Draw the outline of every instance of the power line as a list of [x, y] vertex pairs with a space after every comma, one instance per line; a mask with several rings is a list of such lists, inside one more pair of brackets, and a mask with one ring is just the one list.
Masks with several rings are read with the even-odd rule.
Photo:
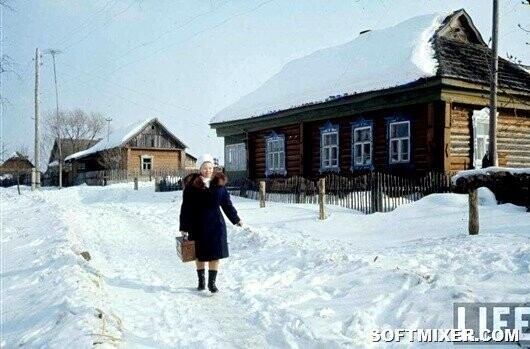
[[119, 0], [108, 0], [103, 7], [91, 15], [89, 16], [77, 27], [61, 38], [58, 42], [56, 46], [61, 46], [65, 44], [71, 38], [79, 32], [86, 28], [88, 28], [97, 18], [108, 6], [112, 1], [114, 1], [114, 3], [110, 6], [109, 10], [113, 8], [118, 2]]
[[[157, 100], [157, 98], [151, 95], [136, 90], [126, 86], [122, 85], [110, 80], [94, 74], [81, 73], [84, 75], [104, 81], [118, 87], [132, 92], [143, 96], [151, 100]], [[185, 106], [179, 105], [158, 100], [159, 103], [178, 108], [197, 115], [203, 117], [207, 116], [202, 114], [201, 114]], [[70, 65], [65, 63], [65, 65], [73, 69], [77, 69]]]
[[86, 35], [77, 41], [65, 47], [65, 50], [69, 49], [69, 48], [78, 44], [83, 41], [96, 31], [101, 29], [107, 26], [119, 16], [124, 13], [128, 11], [134, 4], [138, 2], [138, 0], [133, 0], [126, 8], [113, 16], [100, 26], [87, 33]]
[[[167, 115], [167, 113], [159, 109], [140, 103], [136, 102], [138, 101], [131, 100], [125, 97], [115, 93], [107, 90], [103, 91], [99, 88], [84, 81], [78, 79], [74, 81], [78, 83], [82, 84], [95, 89], [101, 92], [106, 92], [104, 93], [109, 94], [121, 99], [127, 102], [138, 106], [155, 112], [160, 114], [161, 115]], [[209, 125], [205, 122], [204, 124], [199, 124], [190, 120], [186, 120], [185, 123], [187, 124], [191, 124], [196, 126], [203, 127]], [[63, 72], [63, 74], [73, 76], [73, 75]], [[63, 92], [65, 91], [63, 88]]]
[[133, 47], [124, 53], [122, 57], [129, 55], [132, 52], [139, 48], [146, 47], [156, 42], [168, 34], [177, 30], [181, 29], [185, 27], [199, 18], [216, 11], [221, 7], [233, 0], [228, 0], [223, 3], [217, 7], [199, 14], [191, 18], [184, 23], [174, 28], [168, 30], [164, 32], [154, 39], [143, 43]]
[[161, 52], [166, 50], [176, 45], [184, 43], [202, 34], [215, 29], [222, 26], [236, 17], [240, 17], [248, 14], [257, 10], [263, 6], [276, 0], [268, 0], [263, 2], [262, 2], [253, 8], [249, 10], [238, 13], [229, 17], [213, 26], [204, 29], [194, 34], [189, 37], [179, 41], [174, 42], [155, 51], [151, 54], [143, 57], [139, 59], [128, 62], [116, 68], [110, 72], [105, 74], [107, 77], [122, 69], [130, 65], [143, 61], [156, 55]]

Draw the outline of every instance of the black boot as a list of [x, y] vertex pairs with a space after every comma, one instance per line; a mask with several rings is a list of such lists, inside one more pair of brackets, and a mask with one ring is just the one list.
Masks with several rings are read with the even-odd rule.
[[199, 269], [201, 270], [197, 270], [198, 280], [198, 285], [197, 290], [200, 291], [206, 290], [205, 289], [205, 269]]
[[214, 293], [218, 292], [218, 288], [217, 288], [215, 283], [216, 281], [217, 271], [215, 270], [209, 270], [208, 287], [209, 291], [213, 293]]

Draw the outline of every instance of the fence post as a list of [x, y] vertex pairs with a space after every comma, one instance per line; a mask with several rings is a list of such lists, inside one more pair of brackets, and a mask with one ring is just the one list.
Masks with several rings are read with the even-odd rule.
[[300, 183], [300, 185], [298, 187], [299, 191], [298, 198], [298, 203], [306, 203], [306, 190], [305, 179], [301, 177], [299, 181]]
[[320, 178], [318, 184], [319, 193], [318, 197], [319, 201], [319, 218], [320, 220], [324, 220], [326, 218], [324, 205], [325, 199], [325, 178]]
[[371, 211], [374, 212], [378, 212], [382, 211], [382, 194], [380, 189], [381, 183], [379, 176], [381, 176], [377, 173], [372, 172], [371, 175]]
[[265, 206], [265, 199], [266, 189], [266, 185], [265, 181], [260, 181], [259, 190], [260, 208], [266, 207]]
[[138, 190], [138, 179], [136, 176], [134, 179], [134, 190]]
[[479, 231], [479, 224], [478, 201], [478, 193], [477, 189], [469, 189], [469, 226], [468, 224], [469, 235], [478, 235]]

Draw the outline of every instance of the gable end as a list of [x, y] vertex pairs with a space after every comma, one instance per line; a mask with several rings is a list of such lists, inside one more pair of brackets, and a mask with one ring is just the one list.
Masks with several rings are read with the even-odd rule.
[[439, 38], [441, 37], [464, 43], [469, 43], [487, 46], [480, 33], [473, 23], [470, 17], [465, 10], [461, 9], [448, 16], [442, 25], [434, 35]]

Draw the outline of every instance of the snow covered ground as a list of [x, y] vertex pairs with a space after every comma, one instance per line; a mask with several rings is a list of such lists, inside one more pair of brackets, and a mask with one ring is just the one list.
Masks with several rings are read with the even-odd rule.
[[[269, 203], [261, 210], [256, 201], [234, 198], [234, 202], [245, 224], [245, 228], [229, 227], [230, 258], [222, 261], [218, 281], [221, 292], [213, 296], [195, 291], [196, 277], [193, 264], [179, 262], [174, 249], [181, 198], [181, 192], [155, 193], [150, 183], [142, 183], [139, 191], [132, 191], [132, 183], [103, 187], [76, 187], [59, 190], [53, 189], [31, 192], [26, 187], [20, 197], [13, 187], [1, 192], [2, 228], [2, 347], [90, 347], [95, 343], [136, 348], [188, 347], [201, 348], [263, 347], [330, 348], [378, 346], [370, 342], [372, 329], [395, 328], [452, 328], [453, 302], [527, 302], [530, 294], [530, 214], [523, 208], [508, 204], [496, 205], [488, 191], [481, 191], [480, 236], [467, 236], [467, 196], [454, 194], [431, 195], [417, 202], [402, 206], [390, 213], [366, 215], [338, 207], [328, 207], [329, 219], [318, 221], [318, 206]], [[78, 254], [87, 250], [92, 258], [88, 263]], [[454, 347], [445, 342], [441, 347]]]

